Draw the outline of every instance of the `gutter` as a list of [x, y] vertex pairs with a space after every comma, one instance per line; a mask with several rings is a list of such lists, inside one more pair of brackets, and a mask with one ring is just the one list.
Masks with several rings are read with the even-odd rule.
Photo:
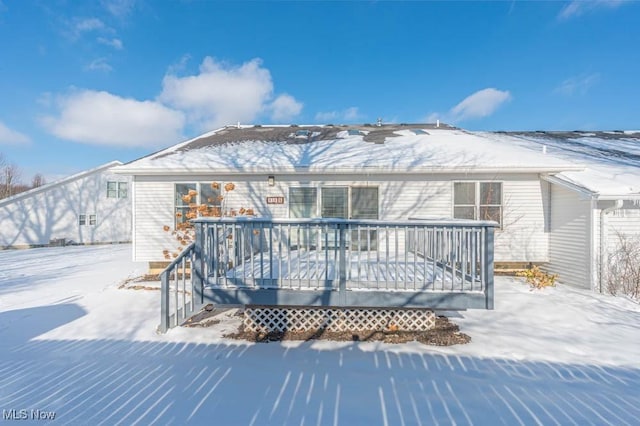
[[556, 173], [564, 171], [580, 171], [585, 168], [578, 168], [512, 167], [475, 167], [471, 166], [453, 167], [434, 167], [422, 169], [404, 170], [373, 167], [331, 167], [319, 168], [297, 167], [290, 169], [276, 169], [272, 168], [260, 169], [247, 169], [243, 170], [215, 168], [196, 168], [192, 169], [184, 168], [155, 168], [151, 167], [137, 168], [125, 166], [116, 167], [113, 172], [119, 174], [146, 176], [172, 176], [225, 174], [242, 176], [266, 174], [291, 175], [306, 174], [334, 174], [338, 173], [349, 174], [360, 174], [364, 173], [379, 174], [413, 175], [428, 174], [493, 174], [497, 173], [506, 174], [539, 173], [537, 174]]
[[579, 193], [583, 196], [589, 198], [593, 198], [600, 199], [597, 193], [593, 191], [588, 188], [567, 180], [551, 175], [541, 175], [541, 179]]
[[599, 254], [600, 258], [599, 273], [599, 290], [602, 294], [603, 286], [603, 279], [605, 271], [605, 262], [604, 258], [606, 250], [606, 215], [609, 213], [622, 208], [625, 200], [620, 199], [616, 199], [614, 206], [607, 208], [601, 210], [600, 215], [600, 241]]

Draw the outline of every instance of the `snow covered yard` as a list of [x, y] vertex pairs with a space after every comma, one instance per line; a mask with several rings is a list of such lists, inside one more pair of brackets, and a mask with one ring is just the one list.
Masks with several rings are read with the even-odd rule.
[[32, 409], [53, 412], [61, 424], [76, 424], [296, 424], [636, 424], [640, 414], [640, 306], [629, 301], [564, 287], [531, 292], [523, 282], [509, 278], [496, 278], [496, 310], [452, 313], [451, 317], [473, 340], [467, 345], [439, 348], [417, 344], [389, 345], [378, 343], [295, 342], [251, 344], [221, 338], [238, 324], [238, 318], [227, 318], [212, 328], [178, 328], [165, 335], [154, 334], [159, 320], [159, 291], [117, 289], [123, 279], [144, 273], [146, 265], [130, 262], [130, 245], [111, 246], [67, 247], [0, 252], [0, 405], [4, 420], [23, 409], [31, 421]]

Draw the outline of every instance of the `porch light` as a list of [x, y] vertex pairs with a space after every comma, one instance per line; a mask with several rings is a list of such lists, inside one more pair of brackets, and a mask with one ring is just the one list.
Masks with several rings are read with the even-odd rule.
[[268, 176], [268, 185], [270, 186], [274, 186], [275, 184], [275, 177], [273, 176]]

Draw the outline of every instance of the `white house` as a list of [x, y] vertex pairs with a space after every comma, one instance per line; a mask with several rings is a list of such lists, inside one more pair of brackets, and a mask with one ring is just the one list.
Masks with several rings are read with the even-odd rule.
[[118, 160], [103, 165], [10, 197], [0, 200], [0, 248], [14, 248], [40, 246], [60, 242], [82, 244], [125, 242], [131, 240], [131, 220], [130, 177], [113, 174], [113, 168], [122, 164]]
[[[195, 206], [216, 214], [232, 214], [249, 208], [257, 215], [277, 218], [328, 217], [393, 220], [421, 217], [456, 218], [494, 220], [501, 225], [496, 232], [495, 259], [498, 268], [535, 263], [559, 274], [561, 282], [582, 287], [599, 288], [599, 256], [616, 242], [613, 236], [617, 231], [640, 234], [640, 155], [639, 134], [610, 133], [592, 134], [470, 132], [444, 125], [419, 125], [347, 126], [229, 126], [203, 135], [119, 167], [118, 173], [133, 175], [133, 256], [135, 261], [162, 262], [177, 243], [168, 230], [181, 226]], [[606, 150], [626, 143], [613, 161]], [[233, 191], [224, 191], [225, 183], [233, 183]]]

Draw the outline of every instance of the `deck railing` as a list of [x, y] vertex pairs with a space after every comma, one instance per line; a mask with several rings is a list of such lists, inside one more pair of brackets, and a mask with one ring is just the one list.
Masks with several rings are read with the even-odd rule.
[[193, 221], [196, 231], [196, 245], [194, 249], [194, 291], [202, 302], [237, 305], [248, 304], [278, 305], [424, 307], [446, 309], [493, 308], [493, 243], [495, 222], [451, 220], [447, 221], [425, 220], [396, 221], [323, 219], [277, 219], [240, 217], [236, 218], [201, 218]]
[[294, 219], [240, 218], [203, 218], [192, 221], [197, 237], [161, 274], [162, 294], [160, 332], [178, 324], [204, 303], [226, 305], [332, 306], [353, 307], [403, 307], [460, 310], [471, 308], [493, 309], [493, 262], [494, 222], [451, 220], [421, 220], [395, 221], [324, 219]]
[[197, 307], [193, 285], [192, 266], [194, 263], [195, 247], [195, 243], [191, 243], [174, 259], [160, 275], [161, 287], [161, 323], [158, 330], [163, 333], [169, 329], [178, 325], [189, 317], [194, 312]]

